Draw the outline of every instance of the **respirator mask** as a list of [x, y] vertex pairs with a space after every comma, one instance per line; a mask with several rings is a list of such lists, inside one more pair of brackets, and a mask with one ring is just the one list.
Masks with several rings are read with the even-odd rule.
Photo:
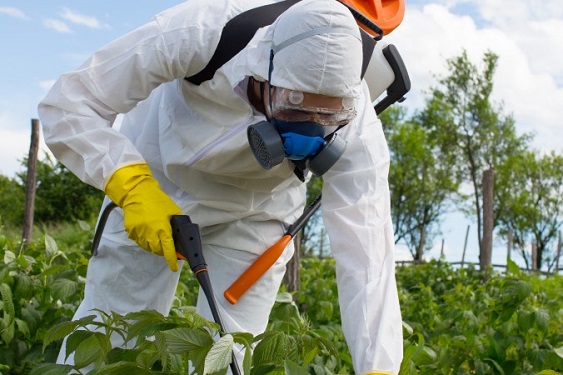
[[[336, 131], [342, 126], [346, 125], [355, 115], [355, 102], [354, 98], [331, 97], [282, 88], [269, 86], [267, 100], [265, 104], [267, 116], [270, 120], [249, 126], [247, 132], [249, 144], [256, 159], [263, 168], [268, 169], [281, 163], [285, 158], [295, 161], [305, 161], [305, 167], [317, 176], [323, 175], [342, 156], [347, 142], [337, 135]], [[262, 92], [264, 98], [264, 83], [261, 83]]]

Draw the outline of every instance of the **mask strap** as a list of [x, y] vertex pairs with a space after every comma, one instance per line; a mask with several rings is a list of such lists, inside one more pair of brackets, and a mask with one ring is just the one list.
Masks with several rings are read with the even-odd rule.
[[325, 28], [312, 29], [296, 35], [292, 37], [277, 45], [273, 43], [271, 51], [271, 61], [273, 58], [273, 54], [278, 52], [292, 44], [296, 43], [302, 40], [316, 35], [323, 34], [338, 33], [347, 34], [356, 38], [361, 41], [357, 34], [357, 30], [353, 30], [346, 28], [323, 27]]

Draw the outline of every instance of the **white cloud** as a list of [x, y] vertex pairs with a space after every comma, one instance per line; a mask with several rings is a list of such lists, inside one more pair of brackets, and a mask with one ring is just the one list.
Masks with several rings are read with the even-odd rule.
[[12, 17], [27, 20], [28, 18], [25, 14], [24, 12], [17, 8], [11, 7], [0, 7], [0, 14], [4, 14]]
[[[533, 131], [537, 134], [532, 147], [562, 152], [559, 133], [563, 116], [563, 60], [563, 45], [557, 40], [563, 32], [563, 20], [553, 18], [542, 21], [526, 19], [525, 14], [531, 11], [530, 1], [519, 0], [510, 5], [512, 12], [500, 12], [506, 2], [497, 0], [483, 1], [482, 5], [479, 0], [471, 3], [481, 5], [480, 14], [490, 20], [486, 26], [478, 25], [471, 17], [454, 14], [448, 7], [461, 2], [449, 1], [448, 6], [435, 4], [426, 5], [420, 9], [407, 7], [405, 18], [399, 28], [387, 37], [399, 49], [411, 77], [412, 87], [405, 104], [408, 108], [422, 108], [425, 90], [438, 84], [434, 76], [447, 74], [445, 60], [457, 56], [465, 49], [470, 59], [476, 64], [480, 64], [486, 51], [490, 50], [499, 56], [495, 79], [494, 99], [498, 105], [502, 103], [505, 116], [513, 113], [519, 133]], [[535, 10], [537, 19], [546, 12]]]
[[72, 23], [84, 26], [91, 28], [98, 29], [108, 27], [108, 26], [100, 23], [96, 17], [80, 14], [71, 10], [67, 8], [63, 8], [62, 12], [59, 14], [62, 18]]
[[45, 27], [49, 28], [61, 33], [72, 33], [72, 31], [66, 23], [62, 21], [53, 19], [45, 19], [43, 23]]

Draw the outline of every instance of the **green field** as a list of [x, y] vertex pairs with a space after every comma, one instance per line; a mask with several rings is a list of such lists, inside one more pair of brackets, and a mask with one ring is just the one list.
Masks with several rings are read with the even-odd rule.
[[[124, 317], [114, 314], [97, 324], [107, 332], [127, 332], [133, 347], [127, 350], [111, 347], [108, 334], [78, 329], [92, 323], [89, 319], [76, 322], [69, 321], [83, 294], [84, 279], [89, 256], [91, 229], [83, 223], [59, 232], [53, 238], [44, 234], [25, 249], [8, 234], [0, 232], [0, 374], [67, 374], [72, 368], [53, 365], [63, 337], [70, 333], [69, 347], [76, 350], [75, 360], [81, 365], [96, 364], [96, 374], [188, 374], [187, 358], [193, 361], [199, 373], [225, 373], [233, 342], [248, 347], [255, 345], [253, 352], [248, 351], [243, 366], [253, 374], [353, 374], [350, 358], [340, 327], [333, 259], [303, 258], [301, 266], [301, 291], [291, 296], [282, 289], [272, 314], [269, 330], [259, 337], [234, 332], [215, 343], [212, 338], [217, 326], [193, 314], [197, 283], [189, 271], [183, 272], [171, 315], [167, 317], [148, 311]], [[474, 269], [456, 269], [445, 263], [435, 261], [424, 264], [397, 268], [397, 278], [404, 322], [405, 350], [401, 374], [557, 374], [563, 372], [563, 278], [559, 276], [543, 277], [522, 273], [514, 263], [509, 265], [507, 274], [493, 271], [482, 273]]]

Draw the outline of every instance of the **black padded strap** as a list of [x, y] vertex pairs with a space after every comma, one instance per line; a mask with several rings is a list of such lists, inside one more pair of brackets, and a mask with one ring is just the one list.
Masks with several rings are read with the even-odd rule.
[[[262, 27], [272, 24], [278, 16], [300, 0], [286, 0], [280, 2], [251, 9], [240, 14], [229, 20], [223, 29], [218, 45], [211, 59], [205, 68], [198, 73], [185, 79], [193, 84], [198, 85], [208, 80], [212, 79], [216, 71], [244, 48], [254, 36], [257, 30]], [[371, 58], [376, 42], [369, 34], [360, 28], [363, 48], [363, 57], [361, 75], [363, 77]]]
[[286, 0], [284, 1], [251, 9], [240, 14], [229, 20], [223, 29], [218, 45], [211, 59], [205, 68], [197, 74], [186, 78], [189, 82], [198, 85], [212, 78], [217, 70], [224, 64], [232, 58], [248, 44], [259, 28], [272, 24], [280, 14], [300, 0]]
[[361, 77], [362, 79], [364, 76], [372, 56], [377, 41], [366, 32], [360, 28], [360, 32], [362, 41], [363, 58], [362, 62]]

